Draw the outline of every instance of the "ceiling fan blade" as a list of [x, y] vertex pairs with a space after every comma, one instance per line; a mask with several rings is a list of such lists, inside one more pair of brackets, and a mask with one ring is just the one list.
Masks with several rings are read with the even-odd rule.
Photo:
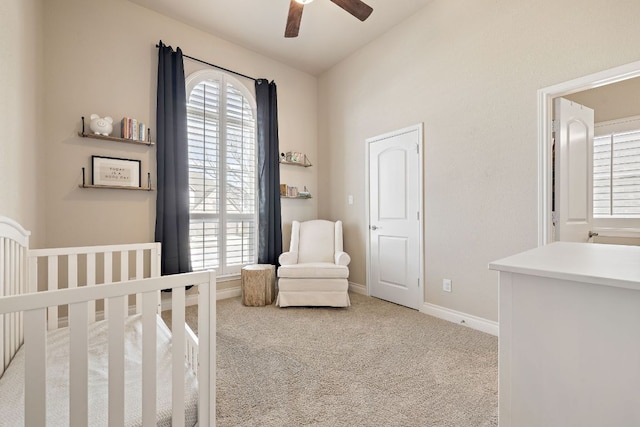
[[304, 5], [292, 0], [291, 0], [288, 15], [285, 32], [285, 38], [292, 38], [298, 36], [301, 19]]
[[360, 20], [365, 21], [369, 17], [373, 10], [371, 7], [360, 0], [330, 0], [334, 3], [346, 11]]

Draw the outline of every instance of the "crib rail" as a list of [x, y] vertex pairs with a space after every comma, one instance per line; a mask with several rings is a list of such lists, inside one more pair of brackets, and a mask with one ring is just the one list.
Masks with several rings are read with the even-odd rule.
[[[41, 290], [54, 290], [60, 288], [75, 288], [81, 286], [92, 286], [112, 283], [118, 281], [127, 281], [160, 276], [160, 267], [161, 247], [160, 243], [142, 243], [138, 244], [108, 245], [66, 248], [38, 249], [28, 251], [29, 285], [29, 292], [35, 292]], [[47, 321], [49, 331], [66, 325], [60, 319], [58, 306], [52, 306], [47, 309]], [[108, 306], [109, 301], [105, 299], [102, 312], [97, 312], [96, 302], [91, 302], [88, 307], [89, 322], [93, 322], [101, 317], [106, 318], [109, 314]], [[142, 297], [139, 293], [135, 298], [135, 312], [140, 314], [142, 305]], [[123, 301], [128, 308], [129, 301]]]
[[[156, 425], [156, 334], [157, 292], [162, 289], [172, 289], [172, 322], [174, 326], [172, 339], [172, 426], [183, 426], [185, 412], [184, 401], [185, 347], [188, 360], [196, 358], [199, 388], [198, 421], [200, 426], [215, 426], [215, 272], [200, 272], [114, 283], [101, 286], [85, 286], [0, 297], [0, 315], [24, 313], [25, 378], [25, 402], [29, 402], [29, 410], [25, 412], [25, 423], [26, 427], [46, 425], [46, 312], [52, 306], [69, 305], [70, 355], [69, 365], [70, 403], [70, 425], [88, 425], [88, 362], [87, 349], [90, 309], [95, 300], [104, 299], [108, 301], [109, 371], [108, 376], [109, 426], [124, 426], [124, 319], [126, 315], [126, 302], [129, 295], [141, 295], [143, 334], [142, 398], [145, 403], [142, 416], [144, 426]], [[188, 337], [184, 328], [175, 326], [185, 324], [185, 286], [199, 285], [199, 338]], [[194, 352], [193, 343], [189, 344], [195, 338], [198, 349], [197, 355], [189, 354]]]
[[[5, 217], [0, 217], [0, 297], [21, 294], [27, 292], [27, 272], [25, 266], [26, 254], [28, 247], [30, 233], [13, 220]], [[21, 313], [0, 314], [0, 377], [5, 369], [23, 342], [23, 317]]]

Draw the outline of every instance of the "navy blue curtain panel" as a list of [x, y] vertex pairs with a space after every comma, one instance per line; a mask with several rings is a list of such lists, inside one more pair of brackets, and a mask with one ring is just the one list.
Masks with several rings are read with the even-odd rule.
[[278, 258], [282, 251], [281, 203], [280, 194], [279, 152], [277, 102], [277, 93], [276, 84], [265, 79], [258, 79], [255, 84], [257, 111], [258, 159], [258, 211], [259, 215], [258, 248], [258, 263], [278, 265]]
[[190, 256], [189, 233], [188, 151], [185, 78], [182, 53], [179, 47], [175, 52], [171, 47], [159, 42], [157, 94], [157, 190], [155, 240], [162, 243], [161, 271], [163, 275], [177, 274], [192, 271]]

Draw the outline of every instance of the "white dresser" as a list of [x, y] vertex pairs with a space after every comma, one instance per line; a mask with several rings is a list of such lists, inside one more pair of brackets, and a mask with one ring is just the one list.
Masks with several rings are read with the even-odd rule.
[[489, 268], [500, 272], [499, 319], [499, 398], [501, 427], [640, 426], [640, 247], [581, 243], [558, 242], [490, 263]]

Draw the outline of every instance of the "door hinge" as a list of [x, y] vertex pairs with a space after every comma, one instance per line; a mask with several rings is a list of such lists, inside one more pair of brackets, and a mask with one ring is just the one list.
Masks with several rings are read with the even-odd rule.
[[420, 280], [418, 277], [418, 289], [420, 286]]
[[419, 222], [420, 218], [420, 213], [418, 210], [417, 215], [417, 219]]
[[558, 127], [559, 123], [557, 120], [553, 119], [551, 124], [551, 128], [552, 132], [556, 132], [558, 131]]
[[416, 144], [416, 151], [419, 155], [419, 144]]

